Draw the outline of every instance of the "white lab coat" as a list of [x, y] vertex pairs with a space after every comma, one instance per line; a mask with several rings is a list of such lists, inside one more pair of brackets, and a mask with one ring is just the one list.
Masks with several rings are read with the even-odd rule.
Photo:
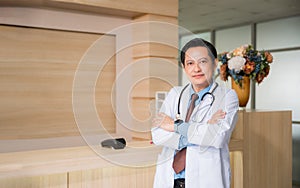
[[[231, 134], [237, 121], [238, 101], [237, 95], [233, 90], [218, 86], [213, 93], [215, 100], [211, 108], [212, 96], [208, 95], [197, 105], [196, 105], [189, 121], [190, 125], [188, 131], [188, 142], [193, 145], [187, 147], [185, 175], [185, 186], [188, 188], [230, 188], [230, 177], [231, 179], [229, 152], [228, 145]], [[174, 171], [172, 167], [175, 149], [178, 149], [180, 134], [166, 131], [156, 127], [151, 130], [154, 144], [164, 146], [161, 153], [158, 157], [157, 165], [154, 183], [154, 188], [173, 188], [174, 180]], [[161, 110], [162, 112], [174, 119], [177, 113], [179, 95], [183, 87], [175, 87], [168, 93]], [[190, 95], [191, 84], [183, 92], [180, 104], [180, 109], [182, 120], [186, 116]], [[213, 126], [206, 123], [219, 108], [226, 112], [226, 117]], [[213, 83], [211, 90], [213, 89], [216, 83]]]

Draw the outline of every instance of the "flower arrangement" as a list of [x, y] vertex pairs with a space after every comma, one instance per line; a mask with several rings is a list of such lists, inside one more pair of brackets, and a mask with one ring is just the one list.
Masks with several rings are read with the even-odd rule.
[[227, 81], [229, 75], [238, 85], [242, 86], [242, 81], [244, 76], [248, 77], [252, 80], [258, 83], [258, 84], [262, 82], [264, 78], [268, 76], [270, 69], [270, 65], [273, 61], [273, 56], [267, 51], [260, 51], [254, 50], [251, 45], [244, 45], [230, 52], [226, 52], [218, 55], [218, 59], [221, 63], [219, 71], [220, 78], [225, 81]]

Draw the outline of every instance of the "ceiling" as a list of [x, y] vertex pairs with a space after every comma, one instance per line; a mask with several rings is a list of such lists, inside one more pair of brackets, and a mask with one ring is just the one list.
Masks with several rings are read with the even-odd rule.
[[[235, 26], [261, 22], [281, 18], [283, 18], [300, 15], [300, 0], [179, 0], [179, 25], [185, 29], [192, 32], [199, 32]], [[133, 17], [139, 15], [137, 12], [121, 11], [111, 9], [107, 9], [97, 6], [89, 6], [88, 4], [95, 0], [86, 0], [85, 3], [78, 3], [77, 1], [61, 0], [26, 0], [22, 1], [0, 0], [0, 6], [16, 6], [61, 8], [92, 12], [98, 12], [117, 15]], [[97, 2], [101, 4], [101, 0]]]
[[300, 0], [179, 0], [179, 25], [192, 32], [205, 31], [222, 28], [252, 23], [256, 23], [275, 19], [289, 17], [293, 16], [300, 15]]

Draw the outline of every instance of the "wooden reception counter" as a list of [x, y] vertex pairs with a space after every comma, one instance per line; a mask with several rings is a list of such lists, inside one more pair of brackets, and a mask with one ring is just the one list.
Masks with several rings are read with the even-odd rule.
[[[127, 148], [123, 150], [112, 150], [107, 148], [83, 146], [77, 146], [58, 148], [41, 149], [17, 151], [9, 151], [0, 153], [0, 187], [6, 188], [15, 187], [60, 187], [64, 188], [85, 187], [152, 187], [153, 178], [155, 171], [155, 163], [157, 154], [160, 152], [160, 148], [152, 145], [147, 141], [135, 141], [129, 143]], [[239, 119], [230, 143], [232, 174], [232, 187], [241, 188], [251, 188], [255, 187], [274, 188], [292, 188], [292, 138], [291, 111], [252, 111], [244, 110], [239, 112]]]
[[231, 151], [232, 183], [232, 187], [241, 188], [239, 187], [248, 188], [291, 188], [292, 186], [292, 115], [291, 111], [261, 111], [257, 110], [255, 111], [248, 110], [244, 111], [240, 111], [238, 122], [232, 136], [230, 146]]

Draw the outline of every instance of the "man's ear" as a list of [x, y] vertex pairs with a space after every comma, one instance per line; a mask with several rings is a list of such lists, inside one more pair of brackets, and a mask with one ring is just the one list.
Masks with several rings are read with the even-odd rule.
[[184, 67], [185, 69], [185, 67], [184, 63], [180, 63], [183, 69]]

